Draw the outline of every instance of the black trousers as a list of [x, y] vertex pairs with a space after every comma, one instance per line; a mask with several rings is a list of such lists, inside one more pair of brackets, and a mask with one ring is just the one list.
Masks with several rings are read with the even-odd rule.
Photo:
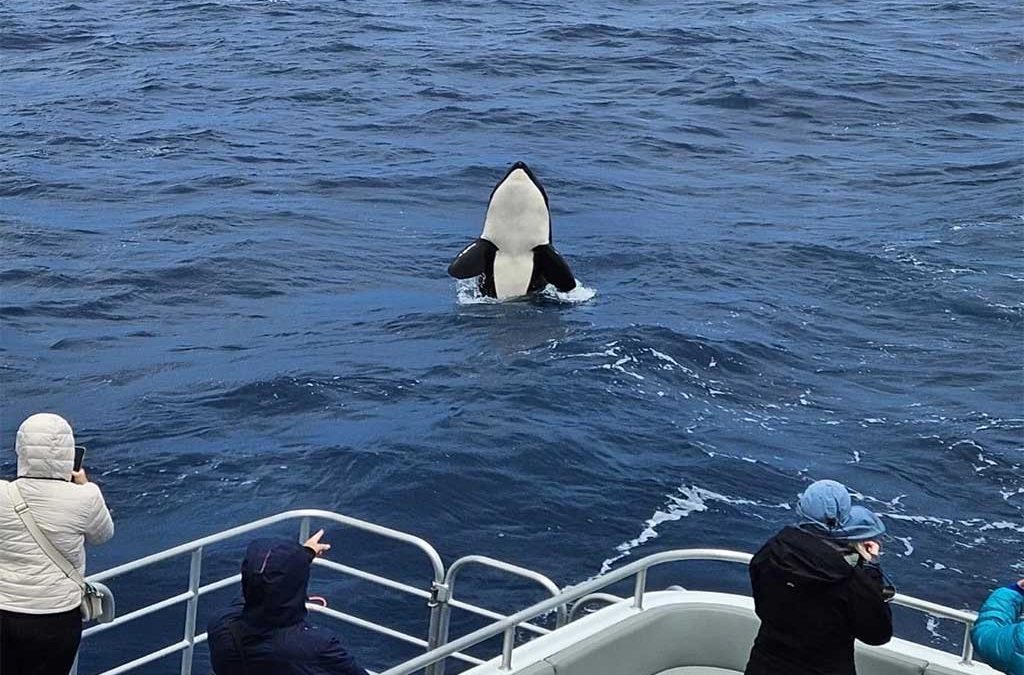
[[0, 610], [0, 675], [67, 675], [72, 667], [80, 642], [83, 628], [80, 609], [76, 608], [66, 612], [36, 615], [10, 612]]

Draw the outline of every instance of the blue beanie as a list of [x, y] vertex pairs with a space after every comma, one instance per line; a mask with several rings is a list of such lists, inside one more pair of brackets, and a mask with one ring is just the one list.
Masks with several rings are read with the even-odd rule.
[[800, 525], [831, 539], [854, 541], [873, 539], [885, 533], [885, 527], [878, 516], [863, 506], [853, 506], [849, 492], [845, 486], [833, 480], [821, 480], [810, 485], [800, 496], [796, 511], [801, 520]]

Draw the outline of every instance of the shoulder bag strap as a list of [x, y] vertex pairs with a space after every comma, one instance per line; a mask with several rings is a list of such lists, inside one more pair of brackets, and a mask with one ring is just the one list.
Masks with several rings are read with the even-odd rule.
[[9, 482], [7, 488], [15, 511], [30, 534], [37, 544], [56, 566], [69, 578], [84, 590], [87, 584], [79, 572], [52, 544], [36, 523], [16, 484]]

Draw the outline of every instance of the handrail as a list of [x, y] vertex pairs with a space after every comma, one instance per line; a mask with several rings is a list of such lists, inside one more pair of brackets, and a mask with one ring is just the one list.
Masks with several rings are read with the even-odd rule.
[[[595, 593], [612, 584], [636, 576], [633, 607], [642, 612], [647, 572], [650, 568], [667, 563], [689, 560], [707, 560], [748, 564], [752, 556], [744, 553], [719, 549], [685, 549], [656, 553], [571, 588], [556, 596], [537, 603], [514, 614], [383, 672], [379, 675], [410, 675], [447, 657], [501, 634], [504, 638], [500, 669], [509, 670], [512, 664], [512, 643], [515, 629], [519, 624], [566, 604]], [[976, 619], [976, 614], [946, 607], [908, 596], [899, 595], [892, 599], [894, 603], [966, 623], [968, 632]], [[969, 665], [971, 657], [970, 640], [968, 639], [962, 652], [963, 662]]]
[[[361, 530], [414, 546], [427, 556], [432, 572], [431, 591], [423, 591], [400, 582], [328, 561], [316, 561], [329, 569], [386, 585], [428, 599], [429, 623], [426, 641], [377, 624], [331, 611], [325, 613], [374, 630], [383, 634], [420, 644], [428, 650], [438, 647], [439, 619], [443, 603], [437, 603], [436, 592], [444, 584], [445, 568], [439, 555], [431, 545], [420, 537], [341, 514], [315, 509], [301, 509], [284, 512], [206, 536], [89, 576], [88, 581], [102, 582], [186, 554], [191, 555], [187, 590], [128, 613], [110, 623], [91, 626], [83, 631], [83, 639], [178, 604], [186, 603], [183, 639], [106, 671], [103, 675], [118, 675], [177, 652], [182, 652], [180, 675], [191, 675], [194, 646], [205, 640], [205, 634], [196, 635], [196, 620], [199, 600], [202, 595], [235, 582], [240, 576], [236, 574], [206, 585], [200, 584], [204, 551], [214, 544], [283, 522], [300, 519], [299, 534], [308, 536], [311, 519], [315, 518]], [[72, 675], [78, 675], [77, 660], [72, 669]], [[474, 662], [460, 654], [455, 657]]]
[[422, 538], [370, 522], [328, 511], [315, 509], [300, 509], [287, 511], [226, 530], [129, 562], [89, 576], [88, 581], [101, 581], [190, 552], [198, 548], [275, 524], [302, 517], [323, 519], [354, 527], [411, 544], [421, 549], [429, 558], [433, 567], [435, 580], [442, 583], [444, 576], [444, 566], [435, 549]]
[[[424, 589], [323, 558], [314, 559], [314, 564], [328, 570], [373, 583], [427, 600], [429, 619], [427, 640], [421, 639], [359, 617], [311, 604], [308, 609], [377, 633], [431, 650], [441, 645], [441, 615], [454, 607], [494, 620], [504, 618], [502, 614], [450, 598], [443, 561], [429, 543], [413, 535], [341, 514], [313, 509], [302, 509], [280, 513], [194, 540], [88, 576], [90, 582], [105, 581], [187, 554], [191, 557], [187, 590], [118, 616], [112, 622], [90, 626], [83, 631], [83, 639], [118, 627], [167, 608], [186, 603], [184, 634], [181, 640], [104, 671], [101, 675], [118, 675], [129, 672], [164, 657], [181, 652], [181, 675], [192, 673], [194, 646], [207, 640], [206, 633], [196, 634], [196, 619], [198, 604], [201, 596], [239, 582], [240, 575], [236, 574], [202, 585], [200, 581], [204, 553], [214, 544], [290, 520], [299, 519], [299, 542], [309, 538], [311, 519], [316, 518], [363, 530], [415, 546], [427, 555], [431, 565], [432, 578], [429, 590]], [[489, 558], [468, 556], [466, 562], [489, 562], [492, 566], [536, 580], [552, 593], [558, 593], [558, 587], [546, 577], [533, 571]], [[455, 652], [451, 657], [473, 664], [481, 663], [480, 659]], [[538, 634], [548, 634], [548, 629], [526, 623], [524, 627]], [[440, 675], [438, 665], [428, 669], [428, 675]], [[78, 675], [77, 660], [71, 674]]]
[[[477, 565], [501, 571], [533, 581], [537, 583], [550, 593], [552, 597], [559, 595], [561, 591], [557, 585], [546, 576], [533, 570], [489, 557], [480, 555], [467, 555], [455, 561], [449, 568], [445, 577], [444, 588], [448, 602], [443, 605], [440, 617], [439, 638], [439, 644], [448, 643], [450, 624], [451, 601], [454, 597], [455, 583], [459, 572], [468, 565]], [[567, 617], [566, 607], [562, 605], [557, 608], [556, 628], [560, 627], [565, 624]], [[445, 671], [446, 661], [442, 659], [436, 663], [435, 675], [444, 675]], [[539, 628], [529, 624], [525, 624], [535, 630]]]

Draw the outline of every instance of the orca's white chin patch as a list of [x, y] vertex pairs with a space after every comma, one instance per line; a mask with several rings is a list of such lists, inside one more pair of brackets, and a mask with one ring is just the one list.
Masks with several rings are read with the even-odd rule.
[[482, 237], [492, 242], [502, 251], [511, 255], [524, 254], [541, 245], [550, 243], [550, 218], [547, 204], [543, 193], [524, 169], [515, 169], [495, 188], [487, 209]]
[[506, 253], [503, 249], [499, 249], [495, 256], [493, 263], [493, 273], [495, 292], [495, 297], [499, 299], [506, 299], [523, 296], [528, 293], [534, 266], [534, 256], [532, 250], [521, 254]]

